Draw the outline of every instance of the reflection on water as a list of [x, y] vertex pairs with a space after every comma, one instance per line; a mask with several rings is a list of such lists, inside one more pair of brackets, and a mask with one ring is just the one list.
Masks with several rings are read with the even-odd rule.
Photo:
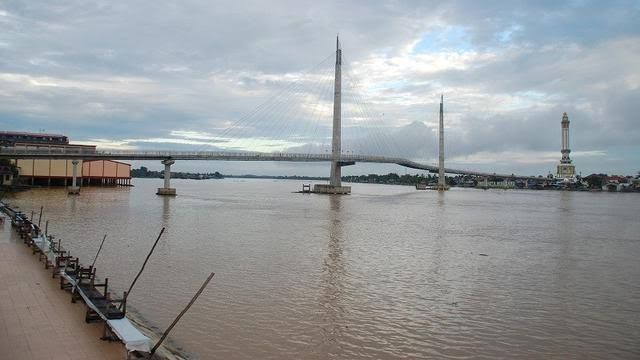
[[325, 324], [322, 329], [323, 333], [322, 345], [326, 354], [335, 353], [335, 349], [341, 336], [341, 329], [346, 326], [342, 321], [344, 312], [343, 297], [343, 292], [345, 271], [345, 267], [342, 256], [342, 249], [343, 233], [341, 219], [341, 200], [342, 196], [336, 195], [328, 195], [330, 207], [328, 214], [328, 245], [327, 254], [324, 260], [321, 278], [322, 295], [320, 299], [319, 306], [324, 309]]
[[210, 271], [216, 272], [216, 277], [169, 337], [173, 344], [196, 358], [251, 359], [562, 358], [639, 358], [638, 334], [640, 330], [640, 220], [640, 203], [636, 194], [613, 194], [453, 189], [447, 192], [417, 191], [409, 187], [353, 184], [353, 195], [341, 197], [291, 194], [300, 184], [292, 181], [226, 179], [213, 181], [174, 180], [179, 194], [173, 198], [154, 195], [162, 180], [135, 180], [135, 188], [83, 188], [80, 196], [68, 196], [63, 189], [45, 189], [16, 194], [10, 200], [28, 214], [44, 205], [50, 232], [63, 239], [63, 245], [86, 262], [91, 262], [104, 233], [109, 234], [96, 265], [99, 273], [109, 277], [114, 292], [122, 292], [130, 284], [162, 226], [167, 228], [127, 304], [159, 333], [167, 327]]
[[162, 207], [163, 211], [162, 212], [163, 225], [167, 226], [169, 222], [171, 201], [173, 200], [173, 197], [167, 196], [163, 196], [162, 199], [163, 200]]
[[444, 209], [445, 199], [445, 191], [438, 191], [437, 194], [437, 204], [440, 209]]

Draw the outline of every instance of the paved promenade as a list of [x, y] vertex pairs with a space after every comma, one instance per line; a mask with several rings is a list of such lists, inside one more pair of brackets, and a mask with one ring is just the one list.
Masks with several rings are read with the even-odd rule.
[[102, 333], [102, 324], [87, 324], [84, 320], [85, 306], [80, 302], [72, 304], [70, 300], [70, 294], [59, 289], [59, 279], [51, 279], [51, 272], [31, 254], [31, 249], [25, 246], [12, 231], [10, 222], [6, 221], [0, 228], [0, 359], [123, 359], [126, 355], [124, 347], [121, 343], [103, 341], [99, 339]]

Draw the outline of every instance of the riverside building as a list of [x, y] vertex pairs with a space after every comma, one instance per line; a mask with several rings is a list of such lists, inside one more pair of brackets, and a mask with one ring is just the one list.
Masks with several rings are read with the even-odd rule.
[[[66, 186], [71, 185], [73, 173], [73, 160], [55, 159], [15, 159], [11, 161], [17, 166], [19, 177], [24, 184], [47, 186]], [[3, 147], [13, 147], [22, 149], [35, 150], [67, 151], [87, 153], [95, 152], [96, 145], [84, 145], [70, 144], [68, 137], [58, 134], [45, 134], [21, 132], [0, 132], [0, 142]], [[82, 185], [129, 185], [131, 180], [131, 164], [110, 160], [79, 160], [79, 167], [78, 182]]]

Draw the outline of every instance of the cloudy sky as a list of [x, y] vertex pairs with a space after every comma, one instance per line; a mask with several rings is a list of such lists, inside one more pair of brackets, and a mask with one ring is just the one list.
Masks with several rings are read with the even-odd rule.
[[[435, 164], [439, 94], [445, 94], [447, 166], [524, 174], [548, 174], [560, 159], [560, 120], [566, 111], [571, 121], [571, 154], [579, 172], [637, 173], [640, 167], [640, 1], [352, 1], [346, 2], [308, 1], [14, 1], [0, 0], [0, 130], [62, 132], [76, 142], [126, 149], [159, 149], [293, 151], [326, 152], [330, 134], [335, 37], [339, 32], [344, 53], [344, 150], [348, 152], [400, 156]], [[291, 174], [323, 175], [329, 166], [290, 164], [185, 163], [176, 165], [181, 170], [212, 169], [228, 173]], [[360, 165], [348, 168], [347, 173], [405, 171], [391, 166]]]

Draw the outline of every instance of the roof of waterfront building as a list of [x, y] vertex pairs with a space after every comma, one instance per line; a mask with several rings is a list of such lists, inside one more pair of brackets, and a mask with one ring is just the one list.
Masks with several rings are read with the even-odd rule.
[[29, 132], [22, 132], [0, 131], [0, 140], [4, 143], [9, 143], [24, 142], [44, 144], [68, 144], [69, 140], [67, 136], [60, 134], [37, 133]]
[[96, 145], [74, 144], [65, 143], [65, 144], [54, 143], [40, 142], [35, 142], [21, 141], [12, 143], [16, 146], [33, 146], [56, 147], [64, 147], [66, 148], [71, 147], [92, 148], [96, 149]]
[[5, 135], [13, 135], [34, 136], [55, 137], [63, 137], [66, 135], [60, 134], [44, 133], [26, 132], [22, 132], [4, 131], [0, 131], [0, 136]]
[[610, 182], [626, 183], [628, 179], [624, 176], [612, 175], [607, 177], [607, 181]]

